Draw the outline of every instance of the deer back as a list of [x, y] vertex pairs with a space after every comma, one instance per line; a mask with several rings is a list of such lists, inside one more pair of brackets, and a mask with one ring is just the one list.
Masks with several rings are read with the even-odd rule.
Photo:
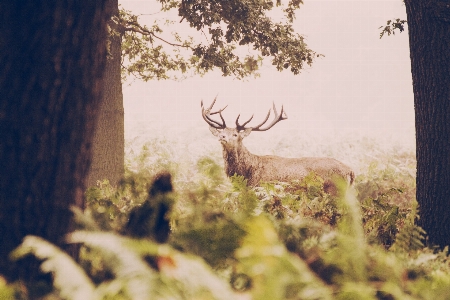
[[260, 166], [257, 178], [251, 182], [254, 184], [258, 184], [259, 182], [270, 181], [283, 181], [288, 182], [294, 180], [303, 180], [306, 176], [312, 172], [318, 175], [326, 181], [334, 181], [336, 176], [344, 179], [348, 184], [352, 184], [354, 179], [354, 174], [351, 168], [336, 159], [324, 157], [315, 157], [289, 158], [274, 156], [260, 156], [259, 164]]

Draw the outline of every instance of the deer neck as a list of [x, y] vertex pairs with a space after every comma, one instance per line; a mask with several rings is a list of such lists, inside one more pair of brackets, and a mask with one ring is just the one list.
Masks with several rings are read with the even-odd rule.
[[252, 173], [258, 163], [258, 156], [250, 153], [244, 145], [241, 143], [234, 147], [227, 147], [223, 144], [223, 154], [225, 166], [225, 170], [228, 177], [232, 176], [235, 174], [242, 176], [246, 178], [251, 178]]

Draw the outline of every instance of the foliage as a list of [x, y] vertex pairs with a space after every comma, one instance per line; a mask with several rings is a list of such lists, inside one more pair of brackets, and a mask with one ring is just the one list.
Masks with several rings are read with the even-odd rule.
[[238, 266], [242, 272], [252, 279], [252, 295], [254, 299], [331, 299], [331, 289], [324, 284], [308, 267], [306, 263], [293, 254], [288, 252], [286, 248], [279, 239], [276, 231], [270, 221], [264, 216], [260, 215], [255, 217], [249, 217], [243, 225], [247, 233], [242, 240], [241, 247], [236, 250], [235, 255], [239, 262]]
[[54, 274], [53, 279], [54, 288], [59, 291], [59, 295], [64, 299], [68, 298], [76, 300], [89, 299], [93, 299], [94, 291], [94, 285], [78, 264], [66, 253], [62, 251], [55, 246], [39, 237], [33, 236], [27, 236], [19, 247], [11, 253], [12, 259], [17, 260], [29, 254], [32, 254], [38, 258], [43, 260], [41, 267], [42, 272]]
[[[194, 257], [180, 253], [166, 245], [159, 245], [146, 240], [134, 240], [111, 233], [94, 231], [76, 231], [67, 238], [70, 243], [82, 243], [88, 247], [95, 248], [104, 259], [106, 266], [115, 275], [112, 280], [103, 282], [95, 287], [88, 276], [66, 253], [38, 237], [28, 236], [20, 247], [16, 249], [13, 255], [16, 259], [27, 254], [33, 254], [45, 261], [41, 266], [42, 270], [53, 274], [55, 287], [59, 296], [64, 299], [149, 299], [158, 295], [158, 299], [185, 299], [202, 298], [229, 299], [233, 298], [233, 293], [229, 286], [217, 277], [204, 262]], [[158, 271], [151, 268], [145, 261], [145, 257], [156, 257]]]
[[386, 24], [386, 26], [380, 26], [379, 29], [383, 28], [383, 29], [380, 34], [380, 40], [386, 33], [389, 37], [391, 34], [395, 35], [395, 31], [399, 29], [400, 33], [404, 31], [404, 24], [408, 22], [405, 20], [401, 20], [398, 18], [394, 20], [388, 20]]
[[[401, 228], [405, 225], [405, 221], [409, 218], [416, 218], [417, 215], [415, 207], [415, 173], [410, 170], [414, 167], [410, 164], [408, 156], [402, 154], [397, 156], [393, 154], [386, 162], [381, 159], [377, 162], [371, 162], [368, 166], [365, 174], [357, 176], [355, 183], [355, 187], [358, 192], [358, 196], [363, 213], [363, 221], [366, 234], [369, 241], [382, 244], [388, 249], [394, 242], [397, 234]], [[409, 224], [414, 224], [414, 220]], [[403, 161], [407, 163], [401, 163]]]
[[[167, 163], [164, 157], [170, 155], [180, 158], [164, 141], [154, 141], [146, 146], [142, 152], [127, 162], [127, 179], [115, 188], [104, 182], [91, 191], [91, 199], [85, 212], [77, 212], [79, 229], [68, 237], [69, 242], [83, 244], [78, 265], [58, 249], [35, 237], [28, 237], [14, 254], [16, 258], [30, 252], [43, 260], [42, 268], [53, 273], [55, 288], [49, 297], [70, 299], [83, 292], [83, 299], [328, 299], [448, 299], [450, 287], [450, 265], [447, 250], [441, 251], [424, 247], [424, 231], [414, 223], [418, 216], [418, 206], [412, 197], [415, 187], [409, 167], [409, 154], [391, 152], [388, 158], [382, 153], [376, 157], [378, 163], [369, 163], [367, 169], [356, 178], [354, 189], [341, 188], [340, 196], [328, 195], [323, 188], [323, 180], [313, 173], [300, 182], [270, 182], [254, 188], [248, 187], [244, 178], [235, 175], [229, 182], [218, 163], [219, 157], [201, 155], [189, 163], [180, 159], [178, 164], [170, 164], [173, 171], [174, 205], [168, 216], [172, 231], [166, 244], [155, 243], [151, 237], [137, 239], [124, 235], [123, 227], [127, 223], [130, 212], [150, 199], [158, 201], [159, 197], [147, 198], [151, 180]], [[20, 285], [16, 283], [0, 284], [0, 293], [17, 296]], [[176, 173], [195, 169], [189, 179]]]
[[13, 286], [14, 285], [8, 285], [6, 281], [3, 277], [0, 277], [0, 299], [17, 299], [19, 298], [14, 296], [16, 296], [16, 292]]
[[[314, 58], [321, 56], [308, 48], [302, 36], [294, 32], [292, 25], [295, 18], [295, 10], [299, 8], [302, 0], [290, 0], [284, 6], [282, 2], [248, 0], [220, 1], [213, 2], [201, 0], [193, 1], [172, 1], [160, 0], [162, 12], [166, 13], [173, 9], [177, 9], [180, 23], [185, 23], [195, 30], [191, 33], [200, 37], [195, 38], [191, 36], [183, 37], [179, 32], [173, 33], [171, 37], [165, 37], [162, 23], [168, 26], [174, 26], [175, 22], [168, 19], [164, 21], [155, 20], [150, 27], [139, 21], [139, 16], [133, 14], [125, 9], [121, 9], [119, 15], [113, 19], [116, 28], [113, 34], [122, 36], [122, 72], [123, 76], [132, 74], [143, 80], [177, 78], [174, 72], [180, 72], [185, 75], [188, 70], [192, 70], [194, 74], [204, 74], [214, 68], [219, 69], [224, 76], [232, 76], [241, 79], [250, 75], [256, 75], [264, 57], [271, 57], [272, 63], [278, 70], [290, 69], [294, 74], [298, 74], [305, 64], [311, 65]], [[282, 20], [276, 21], [268, 15], [276, 7], [283, 16]], [[245, 57], [241, 59], [240, 55], [242, 47], [247, 47]]]
[[417, 202], [414, 202], [411, 209], [410, 213], [406, 215], [404, 219], [405, 223], [404, 222], [403, 228], [396, 236], [395, 242], [391, 248], [391, 250], [398, 250], [403, 251], [418, 250], [422, 249], [425, 245], [421, 242], [425, 239], [426, 232], [420, 227], [415, 224], [415, 222], [419, 217], [417, 213]]

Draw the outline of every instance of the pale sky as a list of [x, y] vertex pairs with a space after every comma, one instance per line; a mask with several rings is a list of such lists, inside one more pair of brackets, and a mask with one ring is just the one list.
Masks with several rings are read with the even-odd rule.
[[[242, 120], [255, 114], [255, 124], [260, 122], [275, 101], [278, 110], [283, 104], [289, 120], [282, 121], [270, 130], [270, 134], [282, 134], [290, 129], [323, 137], [340, 133], [349, 133], [370, 137], [388, 137], [409, 145], [414, 145], [414, 110], [407, 30], [400, 34], [379, 39], [380, 26], [385, 25], [387, 20], [397, 18], [406, 19], [405, 7], [402, 0], [353, 1], [335, 0], [305, 0], [297, 14], [295, 30], [305, 37], [309, 48], [326, 56], [316, 60], [311, 67], [307, 67], [300, 75], [294, 75], [288, 71], [278, 72], [269, 62], [263, 65], [260, 78], [243, 81], [222, 77], [218, 71], [202, 77], [189, 78], [181, 82], [170, 81], [151, 81], [146, 83], [135, 81], [124, 85], [126, 136], [131, 139], [136, 133], [132, 131], [136, 124], [145, 124], [156, 134], [163, 134], [169, 127], [174, 133], [179, 129], [203, 130], [209, 135], [208, 127], [201, 118], [200, 103], [202, 99], [208, 104], [218, 95], [218, 100], [215, 107], [220, 108], [228, 104], [224, 114], [228, 124], [232, 124], [240, 112]], [[123, 7], [136, 13], [149, 14], [156, 12], [155, 1], [120, 1]], [[191, 32], [185, 22], [177, 26], [177, 30]], [[151, 23], [154, 16], [148, 16]]]

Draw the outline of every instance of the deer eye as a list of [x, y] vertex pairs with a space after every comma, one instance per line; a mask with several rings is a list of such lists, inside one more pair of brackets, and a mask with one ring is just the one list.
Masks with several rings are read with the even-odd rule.
[[236, 137], [239, 135], [236, 133], [234, 133], [233, 136]]

